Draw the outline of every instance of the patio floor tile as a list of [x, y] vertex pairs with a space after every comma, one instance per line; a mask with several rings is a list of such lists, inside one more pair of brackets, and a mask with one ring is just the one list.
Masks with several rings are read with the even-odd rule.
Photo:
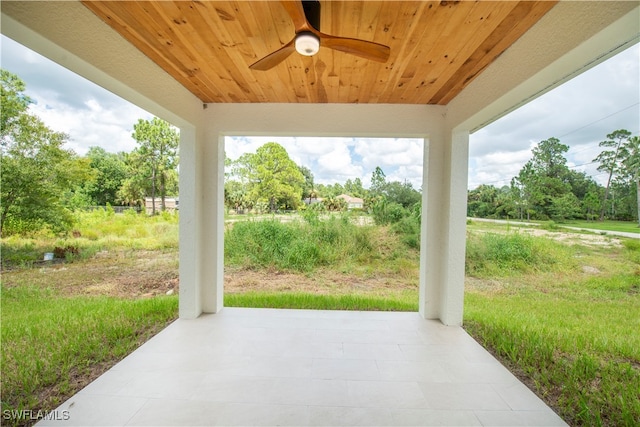
[[225, 308], [222, 312], [192, 320], [177, 320], [58, 408], [58, 412], [67, 411], [68, 419], [44, 420], [37, 425], [136, 426], [293, 425], [297, 426], [372, 425], [476, 426], [481, 425], [549, 426], [566, 425], [559, 417], [461, 328], [444, 326], [437, 321], [424, 320], [416, 313], [323, 311]]

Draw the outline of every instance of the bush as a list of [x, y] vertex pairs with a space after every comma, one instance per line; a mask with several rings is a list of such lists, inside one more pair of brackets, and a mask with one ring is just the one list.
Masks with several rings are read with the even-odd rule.
[[377, 225], [381, 225], [394, 224], [400, 221], [404, 217], [409, 215], [409, 212], [400, 204], [382, 199], [374, 203], [372, 207], [372, 214], [374, 221]]

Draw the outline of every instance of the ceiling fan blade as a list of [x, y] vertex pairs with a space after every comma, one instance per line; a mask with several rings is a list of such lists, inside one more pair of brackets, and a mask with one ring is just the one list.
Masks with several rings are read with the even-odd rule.
[[281, 3], [291, 18], [293, 22], [295, 29], [296, 33], [302, 30], [307, 30], [310, 26], [307, 20], [303, 6], [301, 0], [297, 0], [293, 1], [282, 0]]
[[265, 71], [270, 69], [274, 67], [286, 59], [289, 55], [295, 51], [294, 38], [288, 43], [279, 49], [273, 52], [254, 63], [248, 68], [255, 70]]
[[390, 55], [390, 47], [374, 42], [358, 39], [339, 37], [329, 35], [323, 33], [319, 33], [321, 41], [321, 46], [362, 57], [363, 58], [380, 62], [386, 62]]

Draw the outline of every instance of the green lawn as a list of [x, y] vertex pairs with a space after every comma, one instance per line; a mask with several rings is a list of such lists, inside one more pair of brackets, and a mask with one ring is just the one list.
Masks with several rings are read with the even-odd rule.
[[574, 220], [560, 225], [581, 228], [599, 230], [616, 231], [640, 234], [640, 227], [636, 222], [622, 221], [605, 221], [601, 222], [597, 221], [580, 221]]
[[233, 307], [273, 308], [338, 310], [379, 311], [418, 311], [417, 292], [405, 293], [394, 298], [383, 298], [364, 295], [321, 295], [306, 293], [282, 293], [249, 292], [241, 294], [226, 294], [224, 298], [224, 306]]

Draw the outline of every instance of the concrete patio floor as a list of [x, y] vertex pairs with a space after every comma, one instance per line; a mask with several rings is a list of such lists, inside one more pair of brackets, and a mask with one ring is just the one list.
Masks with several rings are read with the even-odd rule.
[[202, 316], [194, 320], [177, 320], [57, 409], [59, 421], [42, 420], [38, 425], [127, 426], [306, 425], [543, 426], [566, 425], [559, 417], [461, 328], [443, 326], [440, 322], [423, 320], [417, 313], [288, 310], [224, 308], [219, 314]]

